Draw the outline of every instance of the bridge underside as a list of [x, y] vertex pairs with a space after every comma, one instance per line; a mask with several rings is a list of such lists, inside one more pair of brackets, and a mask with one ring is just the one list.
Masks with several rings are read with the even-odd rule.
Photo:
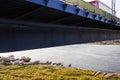
[[[91, 13], [76, 9], [72, 6], [70, 5], [64, 4], [64, 6], [58, 5], [56, 1], [56, 5], [50, 1], [55, 1], [53, 0], [25, 0], [27, 1], [21, 0], [1, 0], [0, 2], [0, 6], [4, 8], [1, 8], [0, 11], [0, 39], [0, 52], [18, 51], [21, 50], [35, 49], [49, 47], [66, 45], [77, 44], [89, 42], [99, 41], [106, 40], [116, 39], [120, 39], [120, 36], [119, 27], [115, 25], [112, 25], [108, 20], [108, 22], [104, 19], [103, 18], [96, 15], [93, 16]], [[37, 4], [29, 1], [41, 1], [37, 3]], [[47, 2], [42, 2], [42, 1], [46, 1]], [[79, 15], [75, 14], [78, 13]], [[62, 10], [63, 8], [64, 10], [64, 11]]]
[[46, 23], [53, 24], [58, 24], [74, 26], [92, 27], [95, 28], [110, 29], [119, 30], [120, 28], [118, 26], [110, 24], [112, 23], [112, 22], [104, 17], [102, 17], [96, 14], [94, 14], [90, 12], [86, 11], [82, 9], [79, 9], [71, 5], [63, 3], [63, 2], [52, 0], [11, 0], [2, 0], [1, 2], [0, 0], [0, 5], [2, 8], [0, 10], [0, 18], [4, 19], [21, 20], [35, 22], [42, 22], [48, 24]]
[[100, 41], [107, 40], [120, 39], [120, 32], [116, 31], [108, 30], [104, 30], [96, 29], [92, 28], [92, 29], [80, 27], [70, 26], [57, 25], [53, 25], [40, 23], [39, 24], [32, 26], [34, 25], [28, 26], [24, 26], [23, 28], [23, 24], [20, 29], [20, 26], [12, 25], [10, 25], [6, 27], [1, 27], [0, 32], [0, 38], [1, 36], [0, 43], [0, 52], [8, 52], [15, 51], [26, 50], [35, 49], [51, 47], [58, 46], [68, 45], [77, 44], [85, 43], [90, 42]]

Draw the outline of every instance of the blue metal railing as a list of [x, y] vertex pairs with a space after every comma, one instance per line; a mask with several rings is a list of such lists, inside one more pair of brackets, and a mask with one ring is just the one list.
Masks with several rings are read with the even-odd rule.
[[66, 12], [76, 15], [91, 19], [100, 21], [105, 23], [114, 25], [119, 26], [120, 26], [120, 22], [118, 21], [112, 21], [112, 20], [105, 17], [99, 15], [92, 12], [90, 12], [84, 9], [78, 8], [70, 4], [65, 3], [60, 1], [61, 0], [25, 0], [36, 4], [37, 4], [52, 8]]

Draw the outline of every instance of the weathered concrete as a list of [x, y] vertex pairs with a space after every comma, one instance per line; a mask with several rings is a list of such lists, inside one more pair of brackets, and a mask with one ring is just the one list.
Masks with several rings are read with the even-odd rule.
[[116, 39], [120, 39], [120, 32], [118, 31], [106, 30], [94, 29], [71, 26], [56, 25], [40, 24], [42, 25], [36, 26], [38, 27], [31, 25], [33, 26], [22, 26], [24, 25], [17, 27], [19, 26], [13, 25], [9, 25], [5, 27], [2, 27], [0, 31], [0, 49], [1, 52], [11, 51], [22, 50], [34, 49], [41, 48], [57, 46], [69, 45], [73, 44], [77, 44], [90, 42], [106, 40]]

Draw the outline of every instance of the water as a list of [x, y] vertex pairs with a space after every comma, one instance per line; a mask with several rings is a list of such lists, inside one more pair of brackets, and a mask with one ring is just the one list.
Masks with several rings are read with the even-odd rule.
[[12, 54], [15, 55], [15, 56], [20, 58], [22, 56], [27, 56], [32, 58], [32, 61], [39, 60], [42, 62], [50, 61], [55, 62], [62, 62], [65, 66], [69, 66], [67, 65], [72, 64], [73, 67], [75, 67], [89, 69], [104, 71], [113, 72], [120, 72], [120, 46], [118, 45], [71, 45], [69, 46], [54, 47], [50, 48], [38, 49], [23, 51], [21, 51], [6, 53], [1, 53], [0, 56], [7, 56]]

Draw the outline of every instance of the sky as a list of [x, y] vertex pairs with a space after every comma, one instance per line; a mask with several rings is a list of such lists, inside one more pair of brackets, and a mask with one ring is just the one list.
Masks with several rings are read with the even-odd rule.
[[[116, 0], [116, 17], [117, 15], [120, 19], [120, 0]], [[110, 7], [111, 7], [111, 4], [112, 0], [98, 0], [104, 3]], [[92, 0], [84, 0], [87, 1], [94, 1]]]

